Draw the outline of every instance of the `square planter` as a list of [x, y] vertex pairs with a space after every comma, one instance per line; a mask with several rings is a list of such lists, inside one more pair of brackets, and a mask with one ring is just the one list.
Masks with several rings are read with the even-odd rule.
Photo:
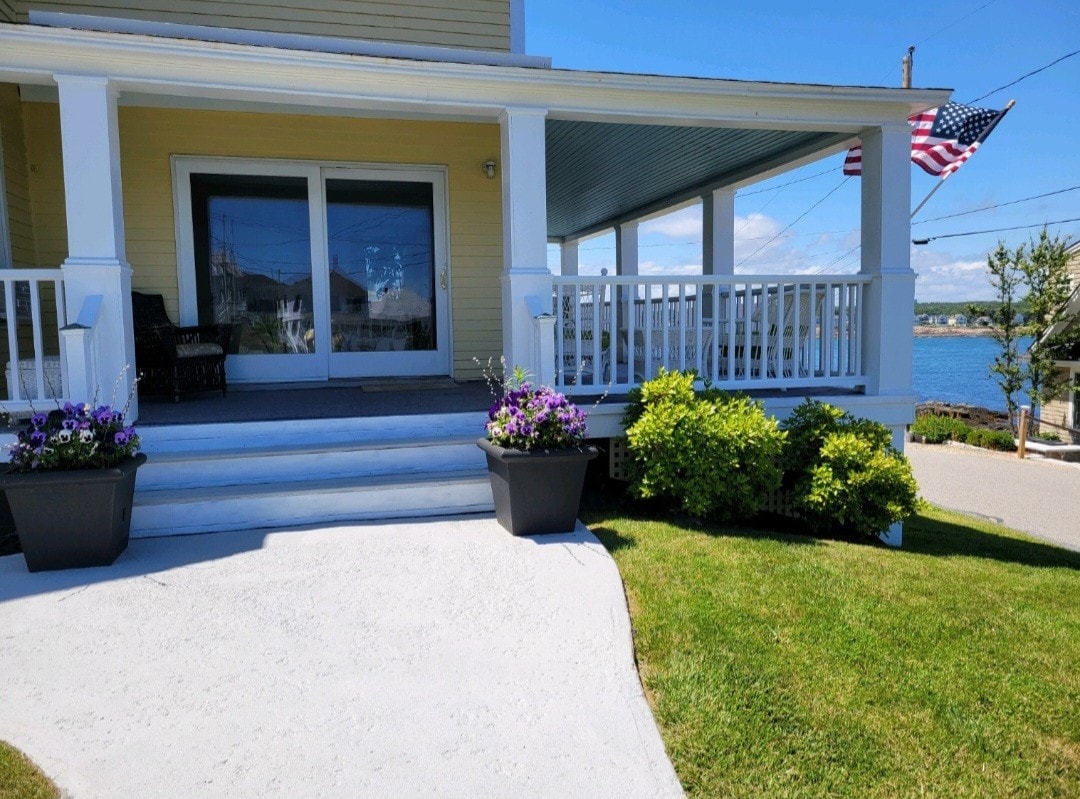
[[515, 535], [527, 535], [568, 532], [575, 528], [588, 462], [599, 454], [595, 447], [586, 445], [560, 450], [535, 450], [531, 451], [504, 449], [481, 437], [477, 444], [486, 454], [497, 519], [500, 525]]
[[114, 468], [40, 473], [6, 473], [0, 476], [0, 486], [7, 498], [29, 572], [110, 565], [125, 549], [128, 543], [136, 471], [147, 459], [141, 452]]

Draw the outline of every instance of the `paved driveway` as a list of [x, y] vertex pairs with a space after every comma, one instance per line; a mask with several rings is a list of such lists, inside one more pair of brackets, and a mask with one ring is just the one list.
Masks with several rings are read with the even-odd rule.
[[1016, 455], [957, 445], [928, 445], [908, 443], [905, 448], [923, 497], [934, 504], [987, 518], [1047, 540], [1060, 546], [1080, 551], [1080, 464], [1055, 462], [1039, 459], [1020, 460]]
[[113, 568], [29, 575], [19, 555], [0, 560], [0, 736], [26, 751], [73, 798], [111, 797], [657, 797], [682, 795], [639, 685], [632, 658], [629, 622], [617, 569], [589, 532], [532, 539], [513, 539], [487, 518], [266, 533], [235, 533], [135, 541]]

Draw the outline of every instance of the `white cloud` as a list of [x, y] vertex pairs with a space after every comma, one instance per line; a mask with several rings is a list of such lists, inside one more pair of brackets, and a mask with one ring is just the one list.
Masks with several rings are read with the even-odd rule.
[[656, 234], [672, 238], [685, 238], [690, 237], [700, 242], [702, 235], [702, 227], [701, 204], [696, 204], [683, 209], [649, 221], [640, 226], [639, 235], [643, 236], [651, 234]]

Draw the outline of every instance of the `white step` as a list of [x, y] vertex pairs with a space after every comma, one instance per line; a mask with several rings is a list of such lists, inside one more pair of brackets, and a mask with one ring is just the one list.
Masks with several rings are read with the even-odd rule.
[[252, 484], [395, 474], [410, 475], [484, 468], [485, 454], [476, 446], [475, 437], [455, 438], [434, 438], [311, 445], [284, 445], [262, 448], [180, 451], [151, 453], [138, 475], [139, 492], [173, 489]]
[[294, 482], [147, 491], [136, 491], [131, 526], [131, 537], [146, 537], [240, 530], [272, 527], [276, 528], [345, 521], [421, 517], [490, 512], [494, 507], [486, 469], [404, 476], [388, 475], [298, 481]]
[[158, 454], [174, 452], [219, 451], [242, 449], [270, 449], [280, 447], [312, 447], [375, 441], [403, 441], [442, 438], [475, 439], [483, 435], [487, 415], [482, 412], [465, 413], [274, 421], [148, 426], [138, 428], [143, 450], [151, 459]]

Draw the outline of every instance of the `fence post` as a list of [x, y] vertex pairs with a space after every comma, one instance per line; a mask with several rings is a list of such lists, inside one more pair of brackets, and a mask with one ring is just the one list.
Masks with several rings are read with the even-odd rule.
[[1018, 440], [1018, 448], [1017, 452], [1020, 459], [1025, 459], [1026, 442], [1029, 420], [1030, 410], [1029, 406], [1022, 406], [1020, 414]]

